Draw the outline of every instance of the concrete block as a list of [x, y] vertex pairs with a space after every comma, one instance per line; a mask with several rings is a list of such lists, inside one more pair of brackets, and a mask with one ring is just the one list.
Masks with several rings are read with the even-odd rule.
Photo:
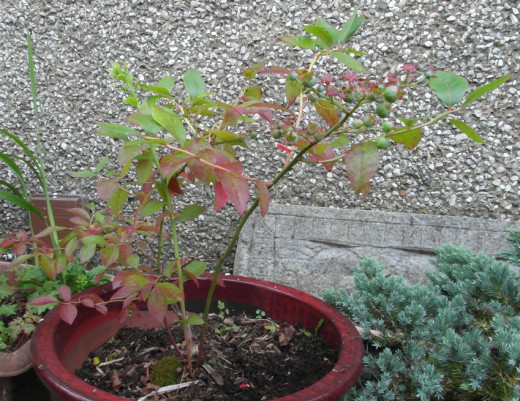
[[271, 205], [268, 214], [263, 220], [258, 212], [254, 214], [244, 228], [237, 246], [234, 268], [235, 274], [265, 279], [298, 288], [318, 296], [327, 288], [344, 288], [351, 291], [354, 287], [352, 272], [362, 257], [372, 257], [385, 267], [388, 274], [401, 274], [410, 282], [421, 282], [426, 279], [425, 270], [434, 268], [430, 261], [434, 256], [435, 249], [444, 242], [497, 256], [506, 246], [507, 228], [520, 229], [520, 223], [472, 218], [375, 211], [337, 209], [297, 206]]

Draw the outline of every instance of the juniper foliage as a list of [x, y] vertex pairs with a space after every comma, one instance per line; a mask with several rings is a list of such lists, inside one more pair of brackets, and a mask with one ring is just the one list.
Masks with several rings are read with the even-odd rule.
[[[386, 276], [383, 267], [371, 259], [363, 259], [354, 271], [356, 290], [350, 295], [343, 290], [326, 290], [323, 298], [346, 315], [359, 326], [367, 348], [364, 364], [364, 372], [357, 384], [345, 397], [344, 401], [436, 400], [473, 400], [520, 401], [520, 273], [507, 263], [482, 254], [472, 255], [469, 250], [444, 244], [437, 251], [436, 258], [433, 262], [438, 270], [427, 272], [430, 281], [423, 284], [407, 284], [401, 275]], [[512, 253], [520, 261], [520, 246]]]

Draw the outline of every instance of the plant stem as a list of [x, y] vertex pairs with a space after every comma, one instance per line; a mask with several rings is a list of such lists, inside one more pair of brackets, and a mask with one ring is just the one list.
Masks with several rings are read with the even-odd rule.
[[[212, 281], [207, 296], [203, 316], [204, 323], [201, 329], [199, 344], [199, 352], [195, 368], [198, 368], [202, 361], [206, 330], [208, 317], [212, 299], [214, 294], [223, 265], [233, 249], [246, 222], [259, 204], [259, 199], [257, 198], [240, 218], [238, 225], [229, 244], [219, 259], [214, 271]], [[305, 153], [320, 141], [313, 141], [299, 151], [293, 159], [278, 173], [269, 186], [270, 188], [283, 178], [303, 157]], [[342, 127], [358, 106], [357, 104], [349, 113], [346, 113], [340, 121], [329, 129], [325, 135], [326, 138]]]
[[[178, 286], [181, 293], [184, 293], [184, 281], [180, 259], [180, 255], [178, 243], [178, 237], [176, 225], [176, 219], [173, 211], [172, 198], [165, 178], [161, 171], [159, 159], [156, 150], [150, 145], [151, 154], [152, 153], [155, 165], [160, 177], [159, 184], [163, 187], [161, 192], [166, 196], [165, 202], [168, 215], [171, 222], [171, 233], [170, 238], [173, 246], [176, 270], [178, 277]], [[187, 368], [191, 373], [193, 370], [192, 365], [191, 342], [191, 332], [187, 320], [187, 315], [185, 301], [181, 300], [179, 302], [186, 349], [187, 361]], [[159, 241], [159, 246], [158, 253], [161, 254], [163, 243]], [[167, 278], [171, 280], [171, 275]]]
[[[39, 161], [37, 165], [41, 179], [42, 190], [45, 198], [49, 223], [51, 227], [56, 227], [55, 220], [51, 204], [50, 199], [46, 177], [41, 138], [41, 133], [38, 128], [37, 135], [37, 144]], [[39, 115], [37, 97], [37, 89], [34, 64], [32, 43], [30, 30], [27, 28], [27, 40], [28, 64], [31, 82], [31, 87], [33, 107], [34, 116], [39, 129]], [[53, 231], [50, 235], [52, 245], [55, 253], [58, 251], [59, 243], [57, 232]], [[32, 221], [29, 213], [31, 229], [34, 232]]]

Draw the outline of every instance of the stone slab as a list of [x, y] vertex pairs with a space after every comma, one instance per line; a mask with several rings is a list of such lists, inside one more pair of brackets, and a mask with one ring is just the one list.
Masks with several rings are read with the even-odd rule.
[[424, 270], [434, 268], [430, 261], [434, 256], [435, 249], [444, 242], [497, 256], [506, 246], [507, 228], [520, 229], [520, 222], [507, 222], [475, 218], [374, 211], [337, 209], [301, 206], [271, 205], [268, 215], [263, 219], [257, 212], [252, 216], [242, 231], [237, 248], [234, 267], [235, 274], [264, 279], [295, 287], [319, 296], [327, 288], [343, 288], [350, 292], [353, 288], [352, 267], [356, 266], [362, 257], [372, 257], [385, 266], [389, 274], [402, 274], [410, 282], [422, 282], [426, 278]]

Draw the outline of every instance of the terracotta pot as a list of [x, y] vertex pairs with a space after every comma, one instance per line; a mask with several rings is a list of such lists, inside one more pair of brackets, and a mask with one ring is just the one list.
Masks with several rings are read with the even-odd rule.
[[[29, 370], [32, 366], [32, 360], [30, 350], [30, 341], [29, 341], [13, 352], [0, 352], [0, 395], [7, 394], [19, 384], [16, 378]], [[9, 284], [14, 285], [16, 276], [15, 273], [8, 269], [9, 264], [5, 262], [0, 262], [0, 275], [4, 275], [8, 277]]]
[[[320, 332], [331, 346], [339, 351], [338, 361], [332, 370], [319, 381], [302, 390], [279, 399], [280, 401], [325, 400], [337, 400], [353, 385], [361, 370], [362, 365], [363, 345], [358, 333], [352, 323], [331, 306], [308, 294], [285, 286], [264, 281], [234, 276], [224, 276], [225, 287], [217, 287], [214, 298], [223, 301], [228, 305], [237, 305], [262, 310], [273, 319], [293, 324], [301, 324], [309, 330], [314, 330], [320, 319], [324, 319]], [[108, 304], [109, 312], [104, 316], [91, 309], [83, 307], [73, 325], [68, 325], [60, 320], [56, 310], [51, 311], [38, 326], [32, 341], [32, 352], [35, 369], [41, 380], [50, 391], [53, 401], [78, 400], [107, 401], [126, 400], [93, 387], [83, 381], [73, 373], [87, 358], [89, 353], [114, 335], [122, 325], [118, 323], [119, 304]], [[202, 304], [210, 284], [208, 277], [200, 280], [198, 289], [191, 280], [186, 286], [186, 301]], [[157, 327], [159, 326], [141, 304], [144, 309], [125, 322], [124, 326]], [[107, 300], [112, 293], [111, 283], [91, 289]], [[195, 310], [196, 306], [192, 306], [190, 310]]]
[[[88, 202], [88, 197], [85, 195], [59, 194], [61, 195], [53, 195], [50, 200], [55, 221], [56, 226], [67, 227], [71, 227], [74, 225], [68, 220], [75, 216], [67, 210], [71, 208], [83, 208]], [[48, 215], [45, 197], [43, 194], [36, 194], [31, 197], [31, 202], [40, 212], [45, 217], [45, 221], [35, 214], [31, 214], [31, 218], [35, 234], [44, 230], [48, 225]], [[61, 230], [57, 232], [59, 239], [63, 238], [68, 234], [69, 230]], [[47, 245], [52, 246], [51, 241], [49, 236], [43, 238]]]

